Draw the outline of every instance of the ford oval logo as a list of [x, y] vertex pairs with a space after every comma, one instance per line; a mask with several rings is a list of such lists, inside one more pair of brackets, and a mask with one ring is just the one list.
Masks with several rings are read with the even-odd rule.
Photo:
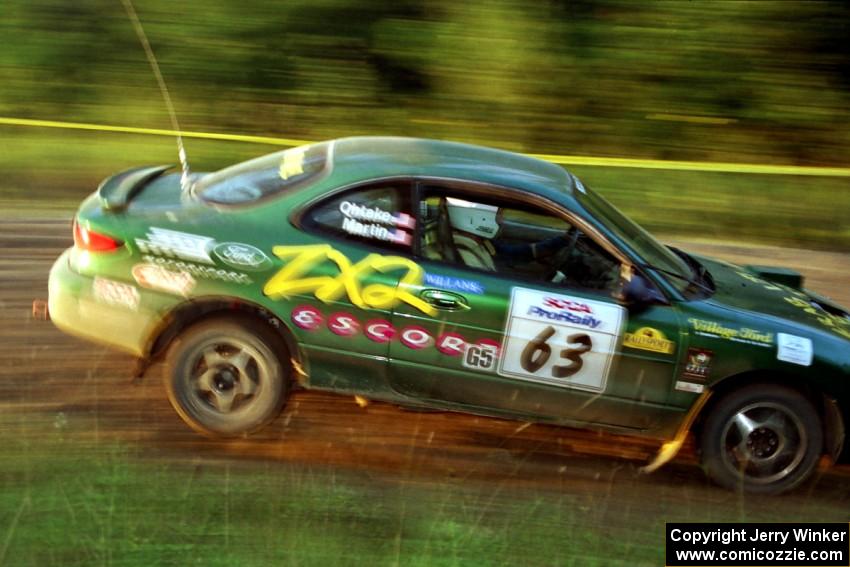
[[238, 243], [228, 242], [217, 245], [214, 249], [214, 254], [223, 262], [235, 268], [258, 271], [270, 268], [272, 263], [268, 256], [258, 248], [249, 245]]

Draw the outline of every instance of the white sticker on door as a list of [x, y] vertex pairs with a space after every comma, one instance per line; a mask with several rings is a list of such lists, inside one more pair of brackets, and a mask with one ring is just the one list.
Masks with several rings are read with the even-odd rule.
[[625, 309], [615, 304], [522, 288], [514, 288], [506, 327], [503, 354], [500, 360], [498, 374], [525, 380], [599, 392], [604, 391], [625, 320]]
[[811, 339], [783, 333], [777, 333], [777, 356], [778, 360], [804, 366], [811, 366], [813, 357], [813, 348]]

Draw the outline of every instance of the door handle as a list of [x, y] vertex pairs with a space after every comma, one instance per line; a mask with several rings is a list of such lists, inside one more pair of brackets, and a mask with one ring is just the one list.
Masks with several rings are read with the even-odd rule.
[[421, 298], [431, 305], [441, 310], [454, 311], [466, 309], [470, 309], [467, 300], [461, 295], [454, 293], [441, 290], [430, 289], [426, 289], [419, 294]]

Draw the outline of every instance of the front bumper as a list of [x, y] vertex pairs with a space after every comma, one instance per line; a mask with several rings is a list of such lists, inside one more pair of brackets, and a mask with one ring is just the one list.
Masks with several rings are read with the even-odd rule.
[[141, 357], [147, 354], [148, 342], [161, 318], [157, 311], [145, 307], [144, 299], [135, 306], [109, 304], [94, 293], [94, 278], [77, 273], [70, 268], [69, 257], [72, 249], [67, 249], [57, 260], [50, 271], [48, 308], [50, 318], [55, 325], [64, 332], [122, 350]]

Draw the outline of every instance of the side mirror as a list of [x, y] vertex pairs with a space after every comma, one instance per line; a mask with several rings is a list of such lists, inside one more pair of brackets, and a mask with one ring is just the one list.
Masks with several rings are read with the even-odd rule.
[[657, 290], [644, 276], [639, 273], [632, 271], [629, 279], [624, 281], [620, 295], [621, 300], [631, 309], [640, 309], [654, 303], [665, 302]]

